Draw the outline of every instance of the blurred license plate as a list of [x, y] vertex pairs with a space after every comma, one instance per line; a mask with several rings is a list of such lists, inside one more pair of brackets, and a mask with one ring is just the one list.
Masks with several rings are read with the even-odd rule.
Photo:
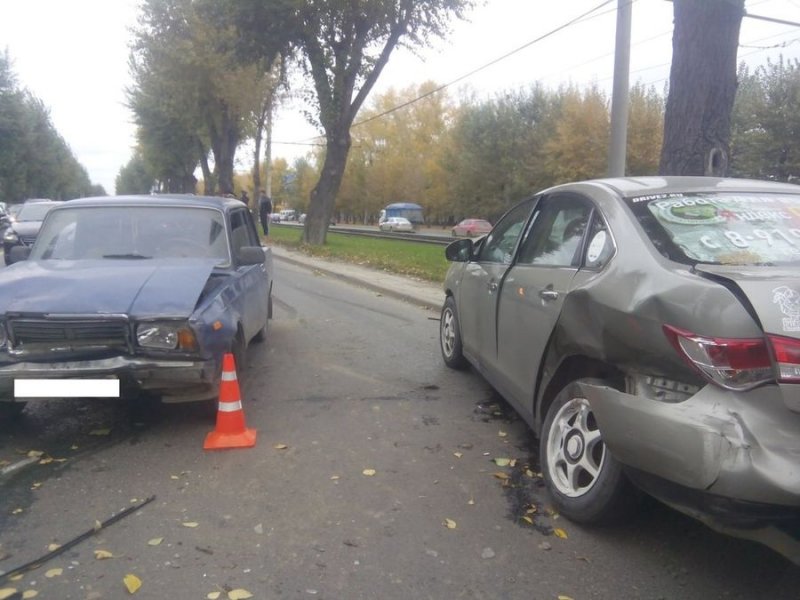
[[14, 379], [14, 395], [18, 398], [69, 397], [110, 397], [119, 398], [120, 394], [119, 380], [114, 378], [105, 378], [101, 379]]

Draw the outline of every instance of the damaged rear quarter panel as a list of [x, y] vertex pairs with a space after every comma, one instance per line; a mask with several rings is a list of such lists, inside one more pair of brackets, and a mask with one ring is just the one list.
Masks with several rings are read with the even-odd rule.
[[800, 507], [800, 415], [786, 412], [778, 386], [770, 385], [746, 393], [736, 394], [709, 384], [685, 402], [669, 404], [599, 386], [583, 385], [582, 389], [591, 403], [604, 439], [614, 456], [624, 464], [688, 487], [749, 501]]

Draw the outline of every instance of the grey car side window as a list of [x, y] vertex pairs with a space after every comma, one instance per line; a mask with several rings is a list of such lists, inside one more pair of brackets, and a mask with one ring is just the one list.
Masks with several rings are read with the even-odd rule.
[[518, 264], [526, 264], [543, 266], [567, 267], [580, 265], [585, 234], [592, 210], [592, 204], [577, 196], [568, 195], [544, 198], [540, 204], [530, 232], [524, 242], [519, 255]]
[[507, 264], [511, 263], [519, 239], [533, 207], [534, 199], [529, 199], [514, 207], [503, 216], [487, 237], [482, 247], [478, 258], [479, 262], [491, 262]]

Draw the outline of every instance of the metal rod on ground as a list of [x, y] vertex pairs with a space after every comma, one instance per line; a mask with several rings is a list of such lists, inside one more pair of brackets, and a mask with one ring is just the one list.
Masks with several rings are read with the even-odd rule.
[[103, 529], [104, 529], [155, 500], [156, 496], [154, 495], [147, 498], [138, 504], [128, 507], [120, 512], [55, 549], [39, 558], [28, 562], [5, 573], [0, 575], [0, 585], [13, 576], [24, 573], [34, 569], [71, 548]]

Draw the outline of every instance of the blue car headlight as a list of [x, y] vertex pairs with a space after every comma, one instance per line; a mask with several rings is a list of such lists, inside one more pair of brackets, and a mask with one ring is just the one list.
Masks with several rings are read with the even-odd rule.
[[193, 351], [197, 349], [197, 343], [193, 331], [183, 323], [154, 322], [138, 324], [136, 330], [136, 340], [138, 345], [143, 348], [169, 350]]

